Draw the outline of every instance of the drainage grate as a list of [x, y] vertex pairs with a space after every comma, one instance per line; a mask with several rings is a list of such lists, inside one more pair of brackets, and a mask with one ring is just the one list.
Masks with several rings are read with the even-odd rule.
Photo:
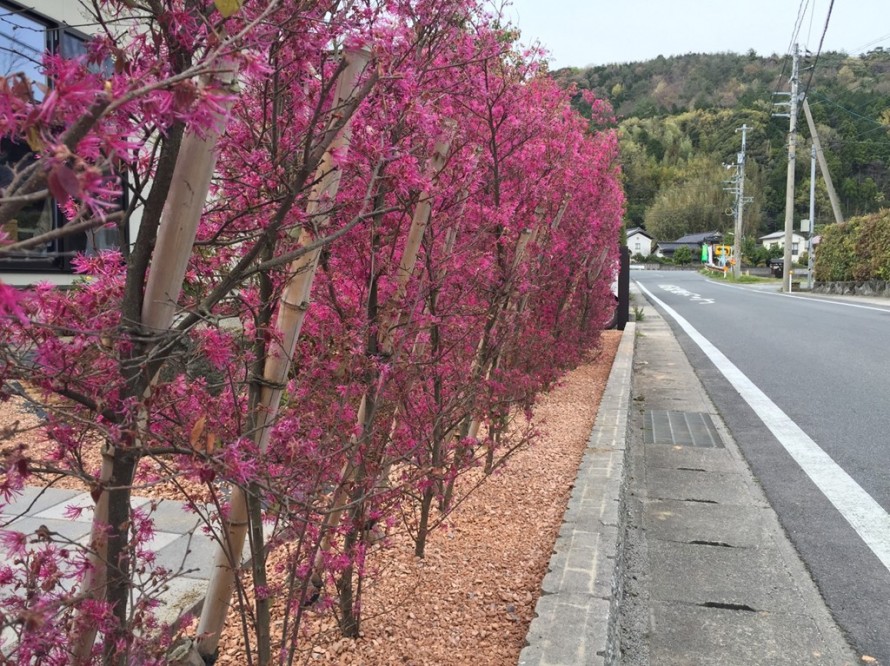
[[725, 448], [709, 414], [702, 413], [652, 410], [645, 412], [644, 433], [644, 443], [649, 444], [691, 446], [709, 448]]

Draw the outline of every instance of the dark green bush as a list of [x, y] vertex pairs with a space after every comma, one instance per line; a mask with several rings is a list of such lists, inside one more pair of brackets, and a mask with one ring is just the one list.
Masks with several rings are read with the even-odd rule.
[[854, 218], [844, 223], [831, 225], [825, 228], [817, 250], [815, 266], [817, 281], [851, 281], [855, 259], [856, 238], [858, 234], [858, 218]]

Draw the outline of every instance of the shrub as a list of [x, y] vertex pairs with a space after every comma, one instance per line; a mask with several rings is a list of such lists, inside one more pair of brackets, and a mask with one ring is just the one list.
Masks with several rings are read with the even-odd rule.
[[822, 240], [818, 248], [816, 258], [816, 279], [820, 281], [864, 281], [874, 279], [890, 280], [890, 209], [883, 209], [876, 213], [851, 219], [844, 223], [831, 225], [823, 231]]
[[684, 265], [692, 263], [692, 255], [691, 251], [688, 247], [682, 246], [675, 251], [673, 256], [673, 260], [675, 264]]

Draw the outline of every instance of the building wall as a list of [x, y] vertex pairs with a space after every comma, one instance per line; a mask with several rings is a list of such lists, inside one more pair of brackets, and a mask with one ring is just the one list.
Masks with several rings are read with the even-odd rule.
[[[0, 12], [19, 9], [30, 14], [37, 20], [41, 19], [70, 28], [75, 32], [87, 36], [98, 32], [100, 28], [81, 0], [0, 0]], [[70, 284], [74, 276], [70, 271], [53, 269], [49, 270], [16, 266], [12, 267], [8, 264], [0, 264], [0, 277], [5, 283], [13, 285], [26, 285], [38, 282], [48, 282], [61, 285]], [[128, 227], [130, 243], [135, 241], [142, 210], [138, 208], [130, 218]]]
[[627, 237], [627, 245], [630, 251], [631, 255], [640, 254], [644, 256], [650, 256], [652, 249], [652, 240], [643, 234], [637, 233]]
[[89, 14], [78, 0], [20, 0], [15, 3], [46, 17], [67, 25], [88, 34], [95, 32], [94, 22], [89, 18]]
[[[797, 262], [799, 258], [807, 249], [807, 241], [805, 237], [793, 231], [792, 236], [792, 261]], [[768, 248], [775, 246], [780, 248], [784, 248], [784, 235], [776, 238], [761, 238], [762, 247]]]

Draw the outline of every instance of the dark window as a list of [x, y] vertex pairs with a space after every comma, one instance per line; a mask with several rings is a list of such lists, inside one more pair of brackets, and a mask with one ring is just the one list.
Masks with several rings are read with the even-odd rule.
[[[42, 56], [45, 51], [57, 52], [68, 58], [86, 54], [86, 36], [50, 19], [33, 13], [5, 0], [0, 0], [0, 76], [7, 77], [23, 73], [32, 83], [32, 89], [35, 99], [40, 100], [45, 92], [38, 84], [49, 85], [42, 70]], [[119, 235], [116, 228], [101, 227], [88, 232], [71, 235], [15, 254], [8, 254], [0, 258], [0, 269], [49, 270], [70, 271], [72, 258], [78, 253], [93, 253], [98, 250], [120, 247]], [[49, 199], [23, 207], [3, 229], [15, 241], [25, 240], [63, 225], [66, 219], [54, 200]], [[34, 158], [26, 141], [18, 137], [0, 138], [0, 192], [11, 183], [17, 170], [27, 166]]]

